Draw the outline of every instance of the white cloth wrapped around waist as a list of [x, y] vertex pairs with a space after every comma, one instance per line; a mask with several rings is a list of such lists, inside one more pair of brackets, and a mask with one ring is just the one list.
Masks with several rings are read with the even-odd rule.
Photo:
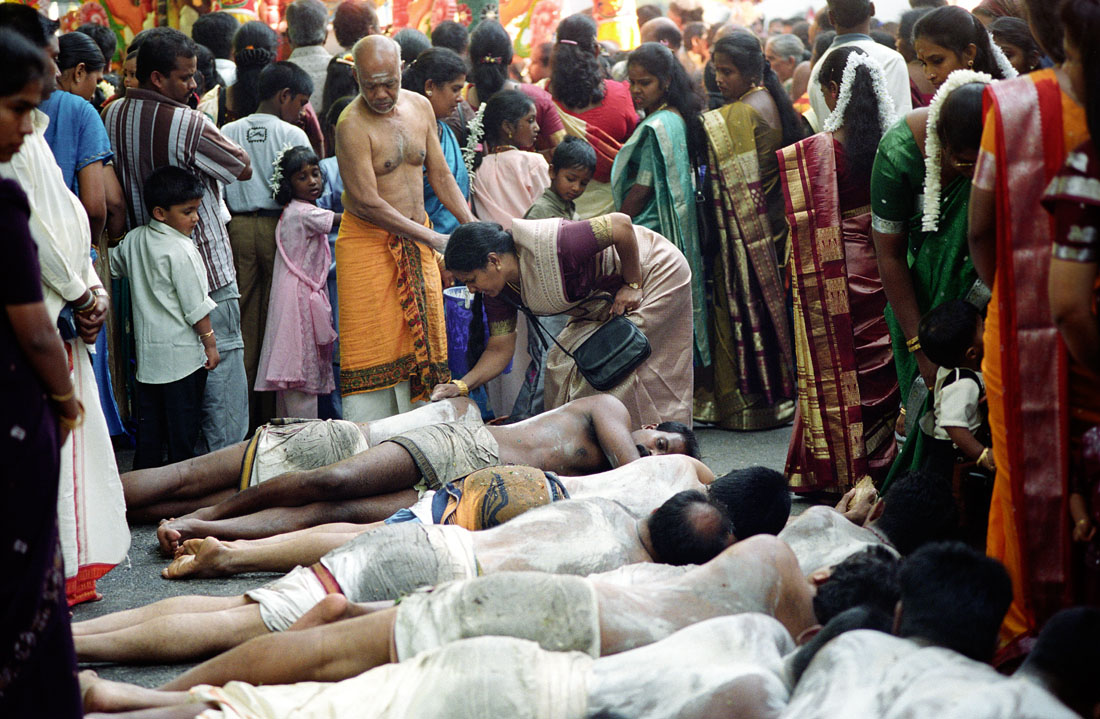
[[507, 636], [532, 640], [548, 651], [581, 651], [597, 658], [600, 652], [599, 612], [596, 593], [590, 581], [579, 577], [531, 572], [504, 572], [418, 591], [403, 598], [398, 607], [394, 633], [394, 641], [399, 662], [459, 639], [489, 635]]
[[404, 523], [389, 525], [378, 530], [365, 532], [323, 556], [319, 562], [330, 571], [345, 595], [352, 603], [396, 599], [420, 587], [431, 586], [454, 580], [473, 578], [479, 573], [470, 532], [460, 527]]
[[[323, 556], [320, 563], [332, 576], [345, 596], [353, 603], [396, 599], [418, 588], [477, 576], [478, 568], [469, 532], [461, 527], [402, 523], [366, 532]], [[262, 620], [270, 631], [284, 631], [328, 594], [313, 567], [297, 567], [285, 576], [247, 593], [247, 597], [259, 603]]]
[[251, 471], [246, 467], [247, 486], [254, 486], [267, 480], [290, 471], [302, 471], [319, 468], [348, 458], [368, 449], [368, 443], [356, 423], [343, 420], [284, 420], [259, 427], [246, 455], [246, 463], [251, 458]]
[[201, 685], [190, 690], [193, 702], [214, 702], [217, 706], [198, 715], [203, 719], [328, 719], [332, 717], [354, 717], [358, 719], [414, 719], [434, 717], [453, 719], [483, 719], [487, 717], [506, 717], [510, 719], [581, 719], [585, 714], [585, 676], [594, 660], [580, 652], [561, 653], [545, 652], [532, 642], [504, 637], [482, 637], [460, 641], [420, 655], [409, 661], [381, 666], [353, 678], [335, 683], [308, 682], [258, 687], [241, 682], [231, 682], [224, 687]]

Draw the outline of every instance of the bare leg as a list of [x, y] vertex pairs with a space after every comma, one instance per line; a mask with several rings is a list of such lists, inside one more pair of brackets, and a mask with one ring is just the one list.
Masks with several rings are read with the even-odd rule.
[[[261, 636], [209, 660], [190, 670], [163, 686], [164, 690], [183, 690], [202, 684], [222, 685], [233, 680], [244, 681], [255, 685], [289, 683], [300, 681], [337, 681], [351, 677], [391, 661], [391, 646], [396, 609], [387, 609], [362, 616], [298, 631], [285, 632]], [[324, 600], [331, 603], [325, 611], [340, 613], [339, 600], [347, 601], [341, 595], [333, 595]]]
[[287, 572], [298, 566], [308, 566], [319, 561], [324, 554], [354, 538], [362, 532], [346, 532], [297, 534], [283, 542], [257, 545], [243, 548], [230, 548], [211, 536], [203, 540], [195, 554], [181, 554], [161, 573], [167, 579], [230, 576], [241, 573], [262, 571]]
[[73, 636], [105, 633], [139, 624], [164, 615], [214, 612], [241, 606], [249, 602], [243, 595], [224, 597], [197, 595], [172, 597], [139, 607], [109, 614], [72, 624]]
[[[283, 533], [269, 537], [253, 539], [231, 540], [222, 543], [232, 549], [247, 548], [264, 544], [275, 544], [309, 534], [338, 534], [342, 533], [354, 535], [366, 530], [376, 528], [383, 525], [382, 521], [364, 524], [341, 522], [332, 522], [298, 530]], [[188, 549], [188, 545], [197, 548], [198, 539], [185, 542], [182, 548], [185, 552], [194, 553]]]
[[312, 470], [286, 473], [249, 488], [216, 505], [193, 512], [189, 518], [212, 520], [245, 515], [273, 507], [295, 507], [313, 502], [358, 499], [411, 489], [420, 478], [419, 472], [410, 454], [397, 443], [386, 442], [380, 445], [336, 463]]
[[207, 704], [199, 703], [188, 704], [189, 694], [184, 691], [169, 692], [100, 678], [94, 671], [86, 670], [79, 673], [79, 680], [86, 712], [112, 712], [111, 716], [119, 716], [114, 712], [123, 712], [186, 705], [192, 707], [194, 711], [190, 716], [194, 716], [206, 708]]
[[85, 714], [85, 719], [193, 719], [203, 712], [210, 708], [217, 708], [213, 705], [205, 703], [188, 703], [172, 706], [168, 706], [146, 709], [141, 709], [119, 713], [93, 713]]
[[234, 487], [239, 480], [242, 462], [247, 442], [242, 442], [208, 454], [162, 467], [127, 472], [121, 476], [125, 500], [132, 519], [136, 518], [134, 511], [167, 500], [194, 499], [204, 497], [220, 490]]
[[205, 507], [212, 506], [229, 498], [238, 493], [239, 489], [235, 486], [192, 499], [168, 500], [151, 504], [145, 507], [130, 511], [128, 510], [127, 517], [131, 523], [139, 523], [152, 524], [169, 517], [181, 516]]
[[151, 662], [169, 663], [191, 661], [224, 651], [269, 631], [262, 621], [258, 604], [241, 597], [248, 604], [213, 612], [178, 614], [167, 614], [136, 625], [104, 633], [73, 636], [79, 661], [106, 661], [130, 663]]
[[410, 489], [375, 497], [352, 500], [317, 502], [301, 506], [269, 508], [252, 514], [216, 520], [205, 520], [192, 517], [164, 521], [158, 528], [157, 534], [161, 549], [165, 554], [173, 555], [180, 542], [193, 538], [215, 537], [227, 539], [251, 539], [265, 537], [333, 522], [341, 522], [362, 524], [384, 520], [398, 510], [412, 506], [417, 500], [417, 493]]

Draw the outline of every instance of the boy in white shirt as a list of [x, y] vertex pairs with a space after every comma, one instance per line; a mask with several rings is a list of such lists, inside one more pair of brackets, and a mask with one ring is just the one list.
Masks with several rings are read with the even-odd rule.
[[920, 347], [928, 358], [939, 366], [934, 389], [934, 412], [921, 418], [922, 428], [932, 436], [924, 469], [936, 472], [950, 479], [957, 463], [972, 462], [991, 476], [995, 469], [990, 442], [983, 381], [980, 369], [984, 353], [983, 336], [984, 323], [977, 308], [963, 300], [951, 300], [934, 308], [923, 317], [918, 328]]
[[204, 189], [201, 180], [185, 169], [169, 166], [156, 169], [145, 182], [144, 197], [151, 219], [148, 224], [131, 230], [110, 254], [111, 277], [129, 277], [130, 283], [137, 362], [136, 382], [137, 445], [133, 469], [162, 466], [167, 443], [167, 463], [192, 458], [201, 427], [203, 396], [208, 372], [220, 362], [209, 314], [217, 305], [210, 297], [205, 268], [191, 235], [199, 221], [198, 208]]

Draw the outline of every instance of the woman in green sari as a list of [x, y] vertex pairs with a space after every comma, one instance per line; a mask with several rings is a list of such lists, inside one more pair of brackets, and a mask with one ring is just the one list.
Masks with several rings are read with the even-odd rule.
[[717, 84], [728, 104], [702, 115], [708, 150], [708, 165], [715, 210], [716, 248], [707, 260], [712, 285], [711, 332], [712, 372], [697, 372], [694, 418], [730, 429], [754, 430], [779, 426], [790, 421], [794, 413], [795, 384], [793, 343], [783, 276], [788, 251], [785, 209], [777, 150], [801, 139], [802, 130], [789, 97], [766, 62], [757, 37], [744, 32], [735, 32], [716, 42], [712, 55]]
[[632, 217], [634, 224], [646, 227], [668, 238], [686, 256], [692, 275], [691, 283], [694, 333], [693, 358], [696, 368], [710, 365], [703, 258], [699, 242], [695, 201], [694, 162], [699, 144], [688, 129], [697, 125], [702, 102], [681, 64], [666, 46], [651, 41], [642, 45], [631, 53], [628, 60], [628, 76], [634, 108], [646, 115], [616, 157], [611, 174], [611, 180], [616, 209]]
[[968, 83], [1004, 79], [1007, 71], [999, 65], [987, 33], [959, 7], [938, 8], [921, 19], [914, 30], [914, 45], [937, 92], [931, 106], [911, 111], [882, 137], [872, 175], [872, 228], [882, 281], [889, 303], [886, 310], [902, 401], [898, 430], [908, 438], [884, 483], [883, 490], [898, 472], [924, 465], [924, 434], [916, 424], [931, 405], [930, 387], [934, 386], [937, 367], [925, 357], [916, 340], [919, 318], [936, 306], [950, 299], [965, 299], [983, 309], [990, 293], [977, 277], [967, 248], [967, 220], [971, 180], [981, 137], [981, 109], [958, 104], [951, 110], [959, 116], [944, 118], [938, 117], [950, 92]]

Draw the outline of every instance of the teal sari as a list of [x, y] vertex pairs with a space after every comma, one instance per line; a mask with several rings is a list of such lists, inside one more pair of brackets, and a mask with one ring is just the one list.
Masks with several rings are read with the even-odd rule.
[[[469, 201], [470, 187], [469, 176], [462, 155], [460, 146], [452, 130], [444, 123], [438, 122], [440, 141], [444, 156], [464, 198]], [[432, 223], [432, 228], [437, 232], [447, 235], [451, 234], [459, 225], [457, 220], [436, 195], [427, 177], [427, 169], [424, 173], [424, 193], [425, 209]]]
[[620, 208], [628, 190], [636, 184], [648, 185], [654, 191], [649, 204], [633, 220], [634, 224], [646, 227], [670, 240], [686, 256], [692, 275], [691, 283], [694, 337], [693, 361], [696, 367], [708, 366], [711, 361], [707, 324], [704, 265], [698, 241], [693, 170], [687, 150], [688, 144], [686, 125], [678, 114], [669, 110], [662, 110], [646, 117], [619, 151], [612, 167], [611, 182], [616, 208]]
[[[926, 232], [921, 229], [923, 213], [922, 199], [925, 174], [925, 160], [906, 120], [902, 118], [881, 139], [872, 174], [872, 228], [881, 234], [908, 234], [908, 263], [921, 316], [948, 300], [963, 299], [983, 310], [989, 298], [989, 291], [980, 281], [970, 259], [967, 239], [970, 180], [959, 176], [942, 188], [938, 231]], [[903, 405], [906, 409], [906, 441], [892, 468], [882, 489], [901, 471], [920, 468], [924, 460], [924, 434], [919, 424], [920, 418], [933, 407], [931, 393], [921, 377], [916, 359], [908, 350], [905, 336], [890, 305], [885, 310]]]

